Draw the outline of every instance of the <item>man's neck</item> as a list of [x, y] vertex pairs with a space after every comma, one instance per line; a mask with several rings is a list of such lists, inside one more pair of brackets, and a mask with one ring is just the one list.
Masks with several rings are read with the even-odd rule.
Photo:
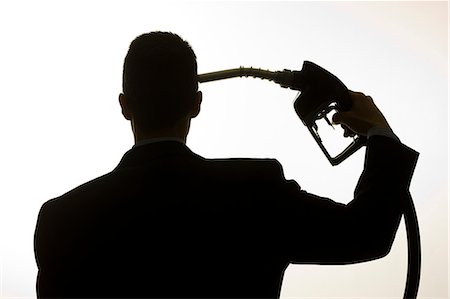
[[186, 125], [181, 125], [165, 128], [154, 130], [142, 130], [134, 125], [133, 129], [135, 144], [139, 143], [145, 140], [149, 140], [153, 139], [157, 140], [168, 139], [179, 140], [186, 144], [187, 135], [189, 128], [189, 123]]
[[185, 140], [179, 139], [181, 138], [169, 137], [161, 137], [157, 138], [153, 138], [145, 139], [135, 142], [133, 148], [143, 145], [151, 144], [155, 143], [164, 142], [176, 142], [180, 143], [185, 144]]

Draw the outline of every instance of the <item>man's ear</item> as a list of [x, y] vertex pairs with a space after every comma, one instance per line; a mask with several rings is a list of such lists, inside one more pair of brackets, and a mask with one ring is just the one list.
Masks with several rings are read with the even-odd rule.
[[120, 93], [119, 98], [119, 102], [121, 107], [122, 113], [125, 118], [125, 119], [130, 120], [132, 119], [132, 114], [130, 110], [129, 104], [126, 97], [123, 93]]
[[202, 93], [201, 91], [197, 91], [196, 96], [195, 94], [194, 104], [191, 111], [191, 118], [195, 118], [200, 112], [201, 105], [202, 101]]

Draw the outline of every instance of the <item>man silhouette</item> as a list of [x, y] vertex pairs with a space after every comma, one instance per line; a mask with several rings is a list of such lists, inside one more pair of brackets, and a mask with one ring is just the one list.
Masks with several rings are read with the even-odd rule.
[[393, 133], [384, 117], [370, 98], [361, 93], [349, 92], [354, 106], [349, 112], [335, 114], [334, 121], [345, 125], [349, 134], [357, 133], [368, 137], [364, 170], [356, 187], [353, 200], [346, 205], [302, 191], [296, 182], [284, 178], [281, 165], [275, 159], [206, 159], [192, 152], [185, 144], [191, 119], [197, 116], [200, 110], [202, 95], [198, 90], [196, 57], [188, 43], [175, 34], [167, 32], [151, 32], [137, 37], [131, 44], [124, 63], [123, 78], [123, 92], [119, 99], [124, 117], [131, 122], [136, 145], [125, 154], [114, 170], [45, 203], [40, 210], [35, 233], [35, 251], [38, 268], [37, 297], [101, 297], [232, 298], [278, 298], [284, 271], [290, 263], [341, 264], [361, 262], [380, 258], [389, 253], [401, 216], [402, 200], [406, 197], [418, 154], [401, 143]]

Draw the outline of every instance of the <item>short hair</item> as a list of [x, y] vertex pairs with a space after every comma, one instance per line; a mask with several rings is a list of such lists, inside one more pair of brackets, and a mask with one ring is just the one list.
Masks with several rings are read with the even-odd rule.
[[185, 117], [192, 107], [198, 87], [196, 55], [190, 45], [178, 35], [170, 32], [155, 31], [138, 36], [132, 41], [124, 61], [123, 74], [123, 92], [128, 100], [128, 103], [137, 123], [144, 128], [160, 128], [168, 126]]

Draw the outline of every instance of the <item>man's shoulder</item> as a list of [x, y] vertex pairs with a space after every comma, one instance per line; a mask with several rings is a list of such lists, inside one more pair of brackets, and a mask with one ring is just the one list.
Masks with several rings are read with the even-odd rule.
[[[162, 163], [160, 158], [155, 165], [143, 163], [138, 167], [128, 167], [120, 164], [112, 171], [84, 183], [55, 198], [49, 200], [43, 204], [42, 209], [74, 211], [84, 206], [100, 206], [111, 203], [111, 199], [127, 195], [126, 190], [133, 189], [134, 184], [139, 191], [141, 187], [150, 188], [150, 181], [160, 186], [179, 182], [186, 185], [204, 181], [203, 188], [208, 181], [214, 185], [253, 182], [280, 183], [284, 181], [284, 177], [282, 165], [277, 159], [271, 158], [207, 158], [194, 154], [191, 158], [173, 161], [167, 160]], [[141, 183], [144, 178], [147, 183]]]
[[[47, 201], [42, 205], [41, 209], [57, 209], [61, 208], [64, 209], [66, 205], [76, 205], [76, 201], [71, 201], [72, 198], [82, 199], [84, 198], [88, 200], [102, 189], [106, 185], [115, 185], [111, 181], [114, 176], [114, 172], [110, 172], [83, 183], [73, 188], [62, 194]], [[92, 196], [87, 197], [86, 194], [92, 194]]]
[[214, 169], [215, 171], [219, 172], [224, 175], [236, 176], [236, 175], [240, 176], [253, 177], [261, 179], [265, 179], [278, 178], [283, 175], [283, 169], [281, 163], [277, 159], [271, 158], [217, 158], [213, 159], [205, 159], [204, 161], [208, 168]]
[[240, 158], [234, 157], [229, 158], [206, 158], [204, 159], [207, 163], [211, 163], [216, 166], [221, 167], [233, 166], [254, 167], [259, 167], [263, 166], [268, 167], [281, 167], [280, 163], [277, 159], [273, 158], [248, 158], [244, 157]]

